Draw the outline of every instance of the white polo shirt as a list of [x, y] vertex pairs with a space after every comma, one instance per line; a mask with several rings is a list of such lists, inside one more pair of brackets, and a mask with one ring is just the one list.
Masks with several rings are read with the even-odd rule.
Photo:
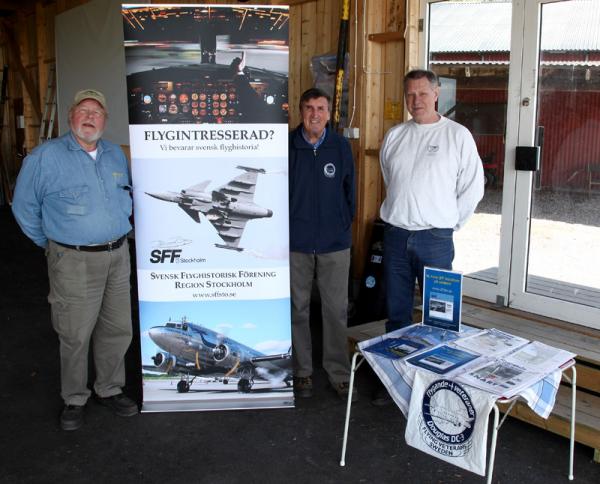
[[482, 164], [472, 135], [465, 127], [447, 118], [441, 116], [438, 122], [430, 124], [417, 124], [413, 119], [390, 129], [384, 139], [380, 152], [380, 162], [387, 193], [379, 213], [383, 220], [395, 226], [410, 230], [421, 230], [433, 228], [451, 228], [458, 230], [474, 212], [484, 193], [484, 180]]

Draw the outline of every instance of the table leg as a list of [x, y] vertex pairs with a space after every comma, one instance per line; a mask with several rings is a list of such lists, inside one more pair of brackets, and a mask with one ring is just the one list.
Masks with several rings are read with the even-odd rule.
[[355, 373], [358, 367], [362, 361], [357, 365], [356, 363], [357, 359], [362, 354], [359, 352], [355, 352], [352, 359], [349, 387], [345, 420], [344, 430], [342, 451], [340, 463], [340, 466], [345, 466], [345, 457], [346, 451], [350, 417], [352, 401], [352, 396], [354, 381]]
[[493, 407], [494, 415], [493, 430], [492, 434], [490, 450], [490, 454], [488, 464], [488, 471], [487, 484], [492, 484], [492, 479], [494, 466], [496, 447], [497, 439], [497, 435], [499, 427], [499, 409], [496, 403]]
[[573, 469], [574, 461], [575, 428], [576, 420], [576, 369], [574, 364], [571, 368], [572, 374], [572, 378], [571, 382], [572, 388], [571, 414], [570, 441], [569, 472], [568, 476], [569, 480], [574, 480], [574, 473]]

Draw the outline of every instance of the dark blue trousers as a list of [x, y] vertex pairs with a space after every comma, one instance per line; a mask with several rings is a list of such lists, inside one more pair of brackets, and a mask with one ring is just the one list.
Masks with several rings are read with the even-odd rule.
[[454, 256], [453, 229], [441, 229], [435, 228], [426, 230], [412, 231], [386, 224], [384, 231], [384, 276], [386, 288], [386, 303], [388, 318], [385, 331], [389, 332], [412, 324], [412, 318], [414, 299], [415, 280], [418, 280], [420, 292], [423, 292], [423, 272], [425, 266], [443, 269], [452, 269], [452, 263]]

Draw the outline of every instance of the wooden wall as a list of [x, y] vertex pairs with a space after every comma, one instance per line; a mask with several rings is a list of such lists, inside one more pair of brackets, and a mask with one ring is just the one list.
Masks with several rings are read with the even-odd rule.
[[[352, 126], [359, 129], [359, 138], [351, 141], [355, 156], [357, 180], [357, 214], [354, 227], [353, 271], [355, 277], [360, 279], [368, 251], [372, 222], [376, 219], [384, 193], [379, 169], [378, 150], [385, 131], [403, 119], [402, 78], [406, 65], [405, 50], [409, 51], [410, 64], [415, 64], [416, 41], [417, 0], [350, 0], [351, 15], [348, 48], [350, 53], [349, 112], [354, 112]], [[40, 123], [39, 114], [43, 109], [50, 67], [54, 62], [54, 17], [59, 13], [87, 2], [86, 0], [35, 1], [35, 7], [15, 13], [13, 32], [18, 36], [19, 58], [24, 70], [24, 76], [18, 74], [13, 61], [11, 61], [11, 103], [14, 118], [21, 109], [25, 120], [25, 127], [20, 137], [18, 129], [13, 132], [9, 141], [2, 141], [12, 145], [11, 171], [16, 175], [20, 162], [16, 153], [26, 153], [38, 144]], [[340, 18], [343, 0], [271, 0], [257, 3], [277, 5], [290, 5], [290, 69], [289, 79], [290, 127], [296, 126], [300, 121], [297, 104], [300, 94], [313, 83], [309, 60], [316, 55], [337, 52]], [[181, 4], [205, 3], [216, 4], [234, 4], [233, 0], [213, 0], [208, 2], [192, 1], [170, 2]], [[3, 55], [9, 55], [10, 46], [3, 41]], [[409, 5], [409, 27], [407, 28], [405, 6]], [[407, 50], [404, 41], [405, 30], [407, 34]], [[170, 3], [156, 1], [148, 3]]]
[[370, 0], [366, 2], [359, 2], [358, 46], [356, 50], [356, 56], [360, 66], [356, 79], [359, 95], [357, 99], [360, 116], [360, 136], [356, 153], [357, 169], [357, 194], [358, 198], [357, 213], [354, 231], [354, 275], [358, 278], [362, 274], [368, 253], [373, 222], [377, 219], [381, 203], [384, 197], [384, 189], [379, 167], [378, 151], [386, 130], [403, 119], [402, 80], [404, 70], [404, 0]]

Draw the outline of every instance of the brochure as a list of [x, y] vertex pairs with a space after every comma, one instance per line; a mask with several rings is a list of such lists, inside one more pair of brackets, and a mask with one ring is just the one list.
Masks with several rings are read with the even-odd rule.
[[386, 358], [397, 359], [403, 358], [430, 345], [408, 338], [388, 338], [368, 347], [364, 350], [377, 354]]
[[479, 354], [470, 352], [445, 344], [431, 349], [409, 358], [406, 360], [409, 364], [423, 368], [438, 374], [448, 374], [479, 358]]
[[529, 340], [492, 328], [484, 330], [473, 336], [460, 338], [454, 343], [458, 346], [467, 350], [475, 351], [488, 357], [498, 357], [509, 353], [529, 343]]
[[458, 332], [460, 331], [462, 291], [462, 274], [457, 272], [427, 267], [424, 268], [423, 299], [423, 324], [426, 325]]
[[507, 362], [522, 366], [530, 370], [534, 370], [546, 374], [551, 372], [557, 369], [570, 360], [575, 358], [576, 354], [557, 348], [536, 341], [535, 340], [504, 358]]
[[445, 342], [456, 340], [460, 335], [452, 331], [429, 326], [418, 323], [402, 329], [389, 333], [388, 336], [393, 337], [398, 337], [410, 339], [415, 342], [419, 342], [429, 347]]
[[525, 367], [513, 364], [501, 359], [495, 359], [484, 363], [484, 364], [471, 369], [467, 372], [458, 376], [457, 380], [472, 386], [503, 397], [509, 398], [517, 394], [521, 391], [531, 386], [543, 378], [544, 374], [537, 371], [528, 370]]
[[[370, 352], [387, 358], [396, 359], [402, 358], [408, 355], [437, 345], [441, 343], [449, 342], [455, 340], [459, 337], [458, 333], [434, 327], [425, 326], [421, 324], [416, 324], [396, 330], [380, 337], [360, 343], [359, 347], [361, 350]], [[464, 333], [468, 334], [473, 332], [473, 328], [465, 327]]]

